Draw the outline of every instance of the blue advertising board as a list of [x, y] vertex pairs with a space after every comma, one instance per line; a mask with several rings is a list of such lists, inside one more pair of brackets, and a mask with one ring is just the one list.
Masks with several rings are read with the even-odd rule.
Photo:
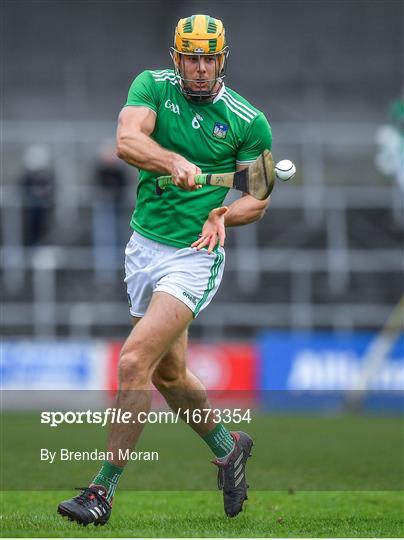
[[[263, 401], [266, 408], [283, 409], [306, 409], [319, 408], [326, 410], [340, 408], [350, 397], [355, 399], [355, 393], [360, 394], [363, 402], [367, 408], [399, 410], [403, 410], [404, 374], [404, 334], [391, 338], [387, 336], [382, 344], [377, 333], [367, 332], [343, 333], [321, 332], [268, 332], [260, 335], [257, 344], [260, 358], [259, 369], [260, 387], [263, 391]], [[384, 355], [379, 352], [384, 351]]]
[[96, 344], [89, 342], [74, 342], [32, 341], [28, 340], [16, 341], [8, 341], [4, 340], [1, 345], [0, 377], [2, 390], [71, 390], [94, 389], [102, 388], [101, 383], [103, 379], [102, 370], [104, 369], [102, 351]]

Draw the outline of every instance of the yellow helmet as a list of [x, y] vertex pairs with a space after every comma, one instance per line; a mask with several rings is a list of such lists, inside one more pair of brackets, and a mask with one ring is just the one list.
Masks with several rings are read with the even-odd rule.
[[[224, 76], [225, 66], [228, 53], [228, 48], [226, 44], [225, 31], [222, 21], [206, 15], [198, 14], [186, 18], [180, 19], [175, 29], [174, 46], [171, 50], [176, 73], [181, 82], [181, 89], [186, 96], [192, 99], [202, 99], [213, 98], [218, 92], [218, 84]], [[185, 55], [211, 56], [215, 56], [215, 75], [214, 79], [208, 79], [212, 83], [209, 91], [194, 91], [190, 89], [189, 83], [194, 81], [186, 78], [183, 59]]]
[[206, 15], [194, 15], [179, 20], [175, 31], [174, 48], [177, 52], [192, 54], [212, 54], [223, 53], [226, 47], [225, 32], [222, 21]]

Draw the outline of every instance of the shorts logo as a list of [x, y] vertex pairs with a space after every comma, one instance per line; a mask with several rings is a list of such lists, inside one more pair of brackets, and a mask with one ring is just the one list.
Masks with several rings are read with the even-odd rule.
[[132, 308], [132, 304], [130, 295], [129, 294], [128, 292], [127, 294], [128, 304], [130, 308]]
[[181, 115], [180, 110], [178, 105], [173, 103], [170, 99], [167, 99], [165, 103], [165, 107], [175, 114]]
[[195, 305], [198, 303], [198, 299], [193, 295], [187, 292], [188, 291], [183, 291], [183, 296], [185, 296], [187, 298]]
[[216, 138], [225, 139], [228, 131], [229, 130], [229, 126], [228, 125], [217, 122], [216, 122], [214, 126], [213, 134]]

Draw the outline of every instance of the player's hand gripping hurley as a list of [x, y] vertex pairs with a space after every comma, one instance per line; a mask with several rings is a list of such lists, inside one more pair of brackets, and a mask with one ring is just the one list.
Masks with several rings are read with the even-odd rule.
[[[212, 174], [198, 174], [194, 176], [195, 184], [200, 185], [209, 185], [235, 189], [251, 195], [258, 200], [264, 200], [269, 196], [273, 189], [275, 181], [275, 168], [271, 152], [266, 149], [258, 158], [245, 169], [237, 172]], [[156, 181], [156, 193], [161, 195], [166, 187], [173, 184], [173, 180], [171, 176], [159, 176]]]

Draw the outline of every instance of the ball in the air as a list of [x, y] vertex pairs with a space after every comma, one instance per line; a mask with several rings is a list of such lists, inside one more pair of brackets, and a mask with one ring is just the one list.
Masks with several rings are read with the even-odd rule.
[[296, 173], [296, 168], [294, 164], [289, 160], [282, 160], [276, 164], [275, 169], [276, 174], [277, 178], [283, 181], [287, 181], [293, 178]]

